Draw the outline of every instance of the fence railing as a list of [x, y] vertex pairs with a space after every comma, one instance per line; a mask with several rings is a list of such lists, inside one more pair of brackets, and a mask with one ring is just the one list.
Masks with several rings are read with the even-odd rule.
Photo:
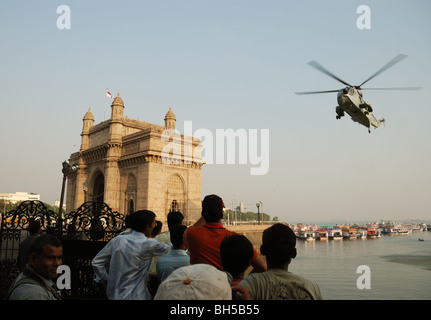
[[85, 202], [77, 210], [66, 213], [59, 217], [57, 213], [48, 209], [41, 201], [24, 201], [17, 208], [1, 215], [0, 244], [0, 300], [6, 295], [10, 285], [19, 273], [17, 261], [20, 243], [29, 235], [27, 230], [30, 220], [39, 220], [43, 234], [53, 234], [61, 239], [63, 247], [63, 264], [68, 266], [71, 271], [71, 288], [62, 292], [64, 299], [105, 299], [105, 294], [103, 288], [94, 282], [94, 274], [91, 264], [91, 260], [104, 246], [108, 241], [124, 230], [124, 215], [111, 209], [106, 203], [94, 202]]

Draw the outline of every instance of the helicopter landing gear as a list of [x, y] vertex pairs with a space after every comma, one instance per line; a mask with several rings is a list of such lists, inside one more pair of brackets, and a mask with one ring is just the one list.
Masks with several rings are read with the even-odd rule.
[[368, 127], [368, 132], [371, 133], [370, 127], [369, 129]]
[[337, 120], [344, 116], [345, 115], [343, 109], [341, 107], [337, 106], [336, 109], [336, 115], [337, 113], [336, 118]]

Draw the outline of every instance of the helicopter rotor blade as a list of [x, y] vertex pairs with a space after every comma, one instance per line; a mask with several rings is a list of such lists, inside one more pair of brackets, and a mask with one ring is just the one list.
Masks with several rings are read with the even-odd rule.
[[396, 87], [394, 88], [362, 88], [359, 90], [419, 90], [423, 87]]
[[303, 92], [295, 92], [295, 94], [300, 95], [314, 94], [329, 93], [337, 92], [340, 90], [331, 90], [327, 91], [319, 91]]
[[367, 82], [388, 69], [408, 56], [404, 54], [399, 54], [390, 61], [375, 73], [361, 84], [358, 86], [359, 88]]
[[311, 62], [307, 63], [312, 66], [318, 70], [333, 78], [342, 83], [348, 86], [352, 87], [353, 86], [339, 78], [315, 61], [311, 61]]

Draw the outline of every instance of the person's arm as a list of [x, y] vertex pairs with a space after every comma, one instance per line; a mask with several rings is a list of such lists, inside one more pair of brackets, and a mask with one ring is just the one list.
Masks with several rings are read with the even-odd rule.
[[108, 281], [108, 277], [109, 277], [106, 269], [106, 265], [109, 261], [111, 257], [112, 251], [111, 241], [106, 244], [106, 245], [93, 259], [91, 263], [93, 269], [96, 276], [95, 281], [98, 282], [104, 282]]
[[171, 250], [173, 246], [172, 243], [165, 244], [161, 243], [156, 240], [155, 239], [155, 244], [153, 248], [153, 252], [154, 256], [163, 256], [168, 254]]
[[267, 266], [266, 262], [261, 255], [257, 254], [251, 261], [251, 265], [253, 268], [251, 272], [252, 273], [258, 273], [267, 271]]
[[238, 300], [251, 300], [248, 290], [241, 286], [237, 285], [235, 286], [233, 286], [232, 289], [233, 292], [236, 293]]

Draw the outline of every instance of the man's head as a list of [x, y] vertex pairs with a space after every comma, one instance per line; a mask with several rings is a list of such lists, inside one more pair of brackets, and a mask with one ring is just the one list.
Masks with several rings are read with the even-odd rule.
[[243, 235], [232, 235], [224, 238], [220, 246], [220, 251], [221, 259], [223, 270], [228, 272], [235, 278], [243, 277], [242, 276], [246, 270], [250, 266], [250, 262], [254, 255], [254, 251], [252, 243]]
[[167, 218], [168, 229], [170, 230], [173, 226], [180, 225], [181, 225], [184, 219], [184, 217], [182, 213], [178, 211], [172, 211], [168, 213]]
[[41, 225], [39, 221], [33, 219], [29, 221], [28, 230], [29, 234], [33, 236], [33, 235], [37, 235], [40, 234], [41, 230]]
[[202, 202], [202, 215], [206, 222], [219, 222], [223, 217], [223, 211], [224, 205], [223, 201], [219, 196], [215, 195], [207, 195]]
[[183, 249], [185, 248], [183, 240], [183, 236], [186, 229], [187, 231], [187, 227], [183, 225], [175, 225], [177, 226], [173, 226], [170, 230], [170, 239], [174, 249]]
[[296, 236], [292, 230], [286, 225], [278, 223], [270, 227], [263, 232], [261, 249], [261, 253], [266, 256], [267, 261], [269, 266], [278, 268], [286, 266], [290, 263], [291, 259], [295, 258], [297, 253], [295, 248], [296, 244]]
[[29, 260], [29, 265], [40, 275], [48, 279], [55, 279], [57, 276], [57, 269], [62, 263], [62, 245], [60, 240], [55, 237], [51, 235], [41, 235], [35, 239], [30, 249]]
[[155, 217], [156, 219], [156, 217], [155, 213], [149, 210], [140, 210], [131, 214], [130, 219], [130, 225], [131, 229], [135, 230], [135, 231], [144, 233], [147, 237], [151, 236], [151, 233], [156, 224]]

